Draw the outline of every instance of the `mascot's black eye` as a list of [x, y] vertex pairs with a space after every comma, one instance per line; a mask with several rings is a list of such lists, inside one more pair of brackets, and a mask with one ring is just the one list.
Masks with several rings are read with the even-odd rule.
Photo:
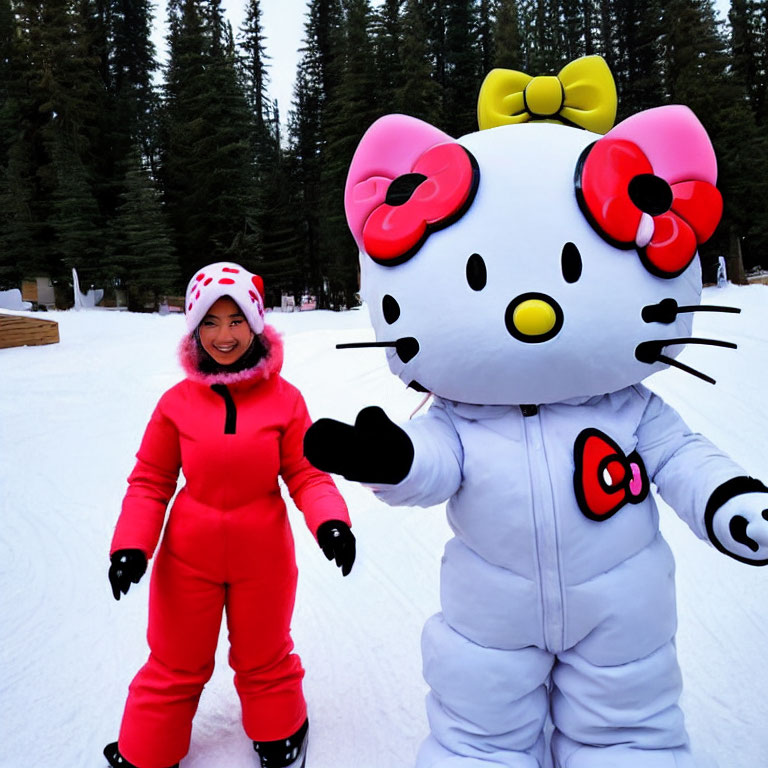
[[632, 201], [638, 208], [652, 216], [658, 216], [669, 210], [673, 201], [673, 195], [670, 185], [663, 179], [652, 174], [641, 174], [634, 177], [630, 182], [628, 188], [628, 193]]
[[389, 324], [393, 324], [400, 316], [400, 308], [398, 303], [391, 295], [385, 295], [382, 300], [382, 309], [385, 321]]
[[571, 242], [567, 242], [563, 247], [561, 257], [561, 266], [564, 279], [569, 283], [574, 283], [578, 281], [581, 276], [582, 270], [582, 259], [579, 250], [575, 244]]
[[466, 275], [469, 286], [476, 291], [480, 291], [486, 286], [487, 280], [487, 271], [485, 263], [483, 259], [479, 254], [475, 253], [469, 257], [466, 267]]

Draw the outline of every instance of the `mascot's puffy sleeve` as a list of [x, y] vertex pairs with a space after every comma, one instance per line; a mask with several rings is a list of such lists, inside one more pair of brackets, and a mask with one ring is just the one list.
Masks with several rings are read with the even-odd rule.
[[444, 502], [458, 490], [462, 480], [463, 449], [458, 435], [450, 417], [447, 403], [437, 397], [426, 414], [401, 426], [413, 443], [414, 459], [410, 472], [398, 485], [378, 485], [373, 488], [377, 496], [391, 506], [415, 506], [428, 507]]
[[658, 396], [645, 389], [648, 398], [646, 408], [637, 431], [638, 444], [637, 449], [645, 462], [649, 477], [656, 485], [661, 496], [689, 526], [697, 536], [705, 540], [709, 538], [705, 522], [705, 511], [716, 490], [737, 478], [747, 480], [745, 470], [732, 460], [702, 435], [692, 431], [674, 409], [669, 406]]

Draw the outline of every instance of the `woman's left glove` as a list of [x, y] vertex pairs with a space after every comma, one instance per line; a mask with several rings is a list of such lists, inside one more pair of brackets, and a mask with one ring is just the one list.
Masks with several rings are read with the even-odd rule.
[[356, 556], [356, 540], [347, 524], [338, 520], [329, 520], [319, 526], [316, 536], [320, 546], [327, 559], [336, 561], [336, 565], [341, 568], [342, 576], [347, 576], [351, 570]]
[[147, 569], [147, 559], [143, 551], [138, 549], [122, 549], [114, 552], [111, 556], [111, 563], [108, 574], [114, 598], [120, 600], [120, 594], [126, 594], [132, 582], [137, 584]]

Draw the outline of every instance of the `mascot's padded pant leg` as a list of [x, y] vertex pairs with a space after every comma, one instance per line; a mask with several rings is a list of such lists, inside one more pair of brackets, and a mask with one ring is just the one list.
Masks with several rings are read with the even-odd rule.
[[673, 641], [669, 641], [647, 657], [617, 666], [601, 666], [583, 657], [577, 648], [560, 654], [552, 673], [553, 684], [552, 713], [554, 723], [553, 752], [557, 768], [695, 768], [688, 749], [683, 716], [678, 704], [682, 684]]
[[543, 753], [543, 731], [549, 709], [547, 685], [553, 662], [552, 655], [540, 649], [502, 650], [477, 645], [452, 629], [439, 613], [426, 622], [422, 638], [424, 676], [431, 689], [427, 699], [427, 713], [432, 734], [421, 747], [416, 768], [490, 768], [497, 765], [506, 768], [541, 768]]
[[226, 605], [231, 647], [230, 662], [236, 673], [235, 682], [241, 699], [245, 729], [250, 738], [266, 740], [292, 734], [303, 721], [306, 711], [301, 685], [303, 672], [299, 658], [293, 654], [289, 631], [295, 585], [295, 567], [287, 569], [283, 582], [271, 581], [269, 591], [260, 583], [237, 582], [226, 586], [218, 580], [212, 580], [161, 547], [152, 572], [148, 637], [151, 655], [131, 684], [119, 736], [119, 748], [125, 758], [140, 768], [165, 768], [180, 761], [188, 752], [193, 719], [203, 687], [212, 674], [222, 615]]
[[482, 647], [453, 630], [439, 613], [428, 621], [423, 631], [422, 646], [425, 679], [431, 688], [426, 707], [432, 734], [421, 747], [416, 768], [539, 768], [543, 763], [543, 730], [549, 708], [548, 684], [550, 673], [554, 687], [552, 695], [552, 715], [554, 722], [553, 751], [556, 768], [696, 768], [687, 747], [687, 737], [678, 703], [682, 683], [672, 640], [645, 658], [615, 666], [601, 666], [585, 659], [577, 648], [559, 654], [553, 668], [554, 656], [534, 646], [514, 651]]

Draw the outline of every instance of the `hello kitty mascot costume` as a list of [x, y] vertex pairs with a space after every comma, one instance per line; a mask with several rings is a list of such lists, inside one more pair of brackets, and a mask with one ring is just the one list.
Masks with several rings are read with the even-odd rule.
[[361, 251], [362, 287], [379, 345], [387, 348], [389, 368], [409, 386], [435, 395], [427, 413], [397, 427], [375, 406], [362, 410], [354, 426], [320, 419], [305, 438], [305, 453], [316, 466], [368, 484], [387, 504], [429, 506], [445, 502], [454, 537], [446, 545], [441, 574], [441, 609], [423, 628], [423, 659], [430, 733], [419, 752], [417, 768], [538, 768], [544, 764], [545, 724], [552, 717], [551, 755], [556, 768], [690, 768], [694, 766], [680, 708], [681, 678], [675, 651], [676, 612], [672, 552], [661, 535], [650, 482], [696, 534], [733, 558], [756, 565], [768, 564], [768, 490], [699, 434], [692, 433], [675, 411], [640, 382], [669, 365], [708, 379], [674, 358], [687, 343], [733, 344], [691, 337], [692, 312], [699, 308], [702, 284], [696, 246], [712, 235], [722, 212], [712, 143], [694, 114], [685, 106], [666, 106], [636, 114], [612, 129], [616, 97], [611, 74], [600, 57], [586, 57], [548, 78], [495, 69], [482, 85], [479, 108], [480, 131], [455, 140], [426, 123], [399, 114], [382, 117], [364, 135], [349, 170], [345, 199], [348, 222]]

